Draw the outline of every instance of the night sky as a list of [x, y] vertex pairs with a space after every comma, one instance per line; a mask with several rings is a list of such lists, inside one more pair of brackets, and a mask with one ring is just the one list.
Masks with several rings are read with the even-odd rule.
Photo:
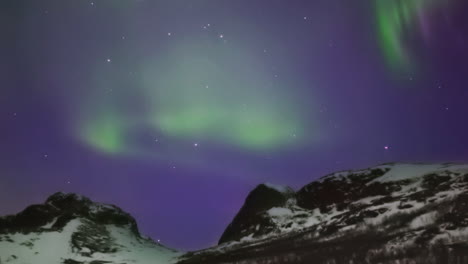
[[0, 215], [16, 213], [29, 204], [43, 202], [47, 196], [57, 191], [77, 192], [98, 201], [116, 204], [133, 215], [137, 220], [143, 233], [171, 247], [187, 250], [204, 248], [215, 244], [251, 189], [261, 182], [289, 185], [296, 189], [325, 174], [340, 170], [364, 168], [386, 162], [467, 162], [468, 157], [468, 3], [464, 0], [311, 0], [297, 1], [275, 0], [220, 0], [174, 1], [148, 0], [42, 1], [2, 0], [0, 4], [0, 125]]

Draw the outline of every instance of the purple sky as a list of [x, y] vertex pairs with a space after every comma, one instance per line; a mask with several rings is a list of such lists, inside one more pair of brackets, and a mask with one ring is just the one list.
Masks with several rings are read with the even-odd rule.
[[[0, 72], [0, 215], [15, 213], [32, 203], [39, 203], [56, 191], [77, 192], [98, 201], [116, 204], [133, 215], [138, 221], [141, 231], [169, 246], [180, 249], [198, 249], [214, 245], [243, 202], [248, 192], [258, 184], [266, 181], [298, 188], [321, 176], [334, 171], [367, 167], [386, 162], [465, 162], [468, 158], [468, 77], [468, 20], [465, 15], [468, 5], [461, 0], [444, 1], [440, 6], [419, 7], [424, 15], [425, 38], [415, 16], [413, 22], [402, 28], [398, 45], [406, 50], [407, 68], [391, 67], [385, 57], [385, 48], [379, 36], [377, 1], [322, 0], [310, 1], [259, 0], [253, 1], [227, 1], [223, 0], [179, 1], [27, 1], [2, 1], [0, 11], [2, 35]], [[158, 67], [165, 68], [166, 63], [163, 59], [147, 62], [152, 55], [164, 56], [168, 48], [203, 43], [210, 43], [206, 54], [235, 67], [232, 61], [272, 66], [265, 72], [280, 81], [275, 96], [301, 98], [294, 109], [304, 133], [295, 144], [256, 149], [242, 143], [217, 140], [217, 130], [202, 139], [196, 152], [180, 147], [193, 139], [190, 134], [162, 136], [162, 147], [171, 150], [159, 155], [126, 146], [118, 154], [99, 151], [77, 138], [82, 120], [93, 119], [93, 113], [109, 102], [125, 107], [126, 124], [141, 119], [138, 102], [129, 96], [103, 98], [97, 95], [100, 90], [110, 92], [122, 86], [135, 87], [138, 91], [141, 80], [130, 76]], [[269, 93], [259, 93], [248, 100], [261, 105], [268, 104]], [[196, 55], [187, 48], [183, 55], [174, 54], [175, 61]], [[258, 67], [249, 72], [259, 81], [265, 79]], [[270, 106], [272, 120], [285, 113]], [[227, 74], [226, 83], [237, 82], [236, 72]], [[131, 133], [146, 134], [148, 127], [133, 128]], [[227, 84], [221, 98], [229, 97], [232, 91]], [[187, 76], [167, 75], [166, 81]], [[125, 141], [137, 140], [125, 133]], [[193, 69], [195, 79], [202, 70]], [[274, 127], [282, 128], [280, 121]]]

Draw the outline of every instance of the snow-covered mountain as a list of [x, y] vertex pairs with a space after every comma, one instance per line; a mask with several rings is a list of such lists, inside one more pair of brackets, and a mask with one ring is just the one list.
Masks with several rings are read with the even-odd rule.
[[104, 263], [115, 264], [131, 263], [144, 264], [167, 264], [175, 262], [179, 253], [140, 235], [134, 218], [115, 206], [92, 202], [88, 198], [74, 194], [56, 193], [48, 198], [44, 204], [30, 206], [18, 214], [0, 218], [0, 263], [23, 264], [100, 264]]
[[186, 254], [179, 263], [378, 263], [468, 263], [468, 165], [448, 164], [386, 164], [362, 170], [346, 171], [330, 174], [308, 184], [295, 193], [291, 188], [275, 186], [270, 184], [261, 184], [249, 194], [242, 208], [225, 231], [216, 247]]
[[421, 264], [468, 264], [468, 165], [452, 164], [386, 164], [372, 168], [333, 173], [310, 183], [297, 191], [287, 187], [265, 184], [258, 185], [248, 196], [243, 206], [221, 237], [219, 245], [203, 250], [184, 254], [167, 248], [140, 235], [135, 219], [117, 207], [93, 202], [87, 198], [74, 194], [57, 193], [48, 198], [44, 204], [30, 206], [18, 214], [0, 218], [0, 263], [24, 264], [142, 264], [146, 263], [183, 264], [240, 264], [261, 263], [333, 264], [344, 263]]

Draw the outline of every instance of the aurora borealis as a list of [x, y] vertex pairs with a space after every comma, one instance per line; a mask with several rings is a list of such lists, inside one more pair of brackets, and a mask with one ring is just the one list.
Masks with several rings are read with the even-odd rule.
[[[84, 113], [83, 122], [77, 124], [78, 136], [91, 147], [102, 152], [133, 155], [138, 154], [151, 158], [160, 155], [168, 155], [157, 150], [150, 150], [135, 139], [142, 128], [155, 137], [159, 136], [169, 139], [182, 140], [190, 142], [209, 142], [214, 144], [229, 145], [243, 149], [254, 150], [273, 149], [299, 143], [297, 136], [303, 133], [308, 122], [301, 118], [301, 107], [300, 96], [295, 96], [282, 81], [276, 81], [274, 73], [251, 52], [246, 49], [237, 49], [220, 39], [212, 43], [207, 43], [212, 36], [199, 39], [192, 39], [190, 45], [171, 47], [167, 50], [148, 57], [141, 67], [141, 72], [133, 77], [137, 80], [132, 87], [112, 88], [112, 94], [91, 95], [91, 101], [85, 105], [92, 108], [85, 111], [78, 109], [79, 114]], [[120, 103], [130, 98], [139, 105], [138, 109], [128, 109]], [[112, 78], [112, 83], [102, 84], [108, 87], [119, 87], [120, 78]], [[112, 97], [109, 99], [95, 101], [97, 96]], [[316, 131], [307, 131], [312, 135]]]
[[324, 0], [302, 1], [263, 0], [249, 1], [206, 0], [194, 1], [104, 0], [87, 1], [31, 0], [14, 0], [0, 3], [3, 34], [1, 45], [0, 147], [0, 215], [18, 212], [26, 205], [39, 202], [55, 191], [78, 192], [96, 200], [116, 204], [135, 216], [143, 232], [169, 246], [182, 249], [195, 249], [209, 246], [215, 243], [252, 188], [263, 182], [289, 185], [296, 188], [328, 173], [340, 170], [367, 167], [386, 162], [467, 162], [468, 126], [464, 121], [468, 112], [467, 67], [468, 21], [465, 16], [468, 6], [464, 0]]
[[420, 35], [426, 39], [430, 33], [430, 13], [437, 12], [441, 7], [445, 7], [454, 3], [454, 1], [440, 0], [413, 0], [409, 1], [401, 0], [392, 1], [380, 0], [376, 0], [376, 13], [380, 42], [385, 57], [390, 67], [397, 69], [409, 69], [414, 63], [408, 41], [408, 35]]

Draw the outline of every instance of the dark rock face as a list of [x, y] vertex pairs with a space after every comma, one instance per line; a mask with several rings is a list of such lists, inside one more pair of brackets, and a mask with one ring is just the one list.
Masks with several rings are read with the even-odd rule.
[[[254, 190], [249, 193], [242, 208], [220, 238], [219, 243], [223, 243], [229, 241], [237, 240], [243, 237], [245, 232], [253, 231], [256, 236], [269, 232], [273, 226], [268, 219], [262, 216], [262, 213], [274, 207], [281, 207], [285, 205], [288, 199], [294, 196], [294, 192], [290, 190], [286, 192], [281, 192], [264, 184], [262, 184], [257, 186]], [[258, 226], [258, 230], [244, 230], [247, 228], [254, 228]]]
[[8, 216], [0, 218], [0, 233], [12, 233], [16, 232], [27, 233], [41, 231], [44, 225], [52, 222], [54, 223], [50, 229], [55, 230], [61, 230], [67, 223], [73, 219], [78, 218], [86, 219], [97, 224], [112, 224], [118, 226], [129, 226], [134, 233], [139, 236], [137, 225], [135, 219], [127, 213], [115, 206], [111, 205], [106, 205], [92, 202], [90, 199], [74, 194], [67, 194], [59, 192], [49, 197], [44, 204], [36, 205], [32, 205], [16, 215]]
[[452, 210], [448, 211], [444, 218], [448, 223], [447, 227], [446, 228], [450, 230], [454, 230], [461, 227], [468, 227], [468, 192], [460, 195], [454, 200]]
[[323, 180], [310, 183], [297, 192], [297, 201], [299, 206], [311, 210], [318, 208], [323, 211], [327, 211], [329, 206], [335, 204], [346, 204], [358, 199], [363, 196], [371, 195], [374, 193], [382, 194], [387, 192], [388, 187], [382, 184], [376, 183], [372, 186], [367, 186], [366, 184], [374, 179], [383, 175], [387, 171], [383, 169], [374, 169], [367, 173], [357, 174], [351, 175], [346, 178], [340, 178], [330, 177]]
[[[111, 237], [108, 230], [103, 226], [90, 221], [86, 221], [83, 225], [79, 226], [78, 230], [72, 234], [71, 241], [72, 250], [75, 252], [78, 252], [83, 256], [91, 257], [95, 252], [104, 253], [114, 253], [118, 251], [118, 248], [115, 247], [115, 242]], [[84, 247], [90, 250], [85, 252], [80, 252]]]
[[86, 211], [94, 203], [90, 199], [76, 194], [71, 193], [67, 194], [59, 192], [48, 197], [45, 203], [54, 207], [57, 209], [62, 210], [73, 211], [78, 213], [82, 213]]
[[52, 207], [43, 205], [32, 205], [29, 206], [21, 212], [14, 216], [9, 216], [0, 219], [0, 232], [17, 231], [29, 232], [46, 224], [53, 220], [54, 216], [58, 214], [58, 210]]

